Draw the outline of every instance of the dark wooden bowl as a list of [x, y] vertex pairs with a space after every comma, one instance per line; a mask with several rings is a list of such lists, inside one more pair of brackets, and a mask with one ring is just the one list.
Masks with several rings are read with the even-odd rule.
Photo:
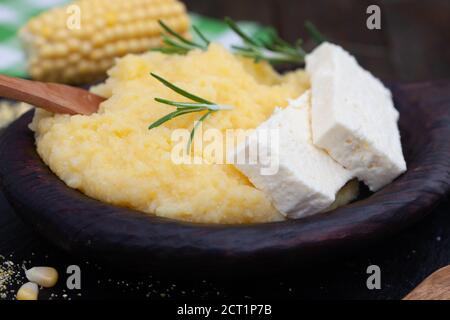
[[97, 260], [111, 265], [150, 271], [167, 270], [206, 272], [218, 273], [279, 271], [288, 268], [294, 268], [325, 259], [365, 246], [369, 243], [389, 236], [424, 217], [450, 191], [450, 81], [391, 86], [397, 107], [401, 113], [400, 127], [408, 171], [391, 184], [367, 198], [328, 213], [300, 220], [252, 225], [206, 225], [186, 223], [155, 217], [96, 201], [68, 187], [53, 174], [36, 153], [33, 136], [27, 126], [33, 114], [29, 112], [13, 124], [2, 136], [0, 142], [0, 180], [6, 196], [22, 218], [39, 233], [57, 246], [75, 255]]

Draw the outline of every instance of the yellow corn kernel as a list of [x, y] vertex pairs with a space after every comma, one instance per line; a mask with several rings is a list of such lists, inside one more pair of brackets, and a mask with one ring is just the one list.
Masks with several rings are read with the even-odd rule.
[[[97, 81], [106, 77], [106, 71], [113, 65], [115, 58], [123, 56], [129, 53], [142, 53], [161, 45], [161, 30], [157, 20], [162, 20], [178, 33], [186, 35], [189, 30], [189, 19], [184, 5], [178, 0], [77, 0], [63, 7], [52, 9], [32, 19], [20, 30], [20, 36], [28, 57], [28, 70], [33, 79], [44, 81], [50, 81], [74, 84], [82, 84], [88, 81]], [[67, 11], [68, 5], [78, 5], [80, 9], [80, 28], [70, 29], [69, 18], [73, 18], [71, 12]]]
[[21, 286], [18, 291], [16, 297], [17, 300], [38, 300], [39, 289], [37, 284], [30, 282], [28, 282]]
[[28, 280], [41, 286], [47, 288], [53, 287], [57, 282], [58, 278], [58, 274], [57, 270], [51, 267], [34, 267], [25, 271], [25, 273]]

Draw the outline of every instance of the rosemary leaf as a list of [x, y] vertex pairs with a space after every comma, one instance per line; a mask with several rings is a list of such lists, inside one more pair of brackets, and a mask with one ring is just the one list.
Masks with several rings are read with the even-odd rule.
[[199, 29], [195, 26], [193, 26], [193, 29], [194, 31], [198, 36], [205, 44], [207, 46], [209, 46], [210, 42]]
[[224, 21], [225, 21], [232, 30], [237, 34], [246, 42], [249, 44], [256, 46], [259, 46], [259, 44], [243, 32], [236, 23], [236, 22], [229, 17], [225, 17]]
[[215, 111], [211, 110], [205, 114], [195, 123], [193, 128], [191, 131], [189, 140], [187, 146], [187, 153], [189, 153], [191, 148], [191, 145], [193, 141], [193, 138], [198, 127], [200, 123], [204, 121], [207, 117]]
[[317, 44], [321, 44], [322, 42], [326, 41], [325, 37], [323, 36], [317, 28], [311, 21], [307, 20], [304, 24], [305, 28], [311, 37]]
[[158, 21], [160, 25], [167, 33], [180, 41], [185, 44], [203, 49], [204, 47], [185, 38], [178, 33], [173, 30], [168, 26], [161, 20]]
[[149, 126], [149, 129], [152, 129], [157, 127], [164, 123], [169, 121], [176, 117], [190, 113], [197, 112], [199, 111], [197, 110], [189, 110], [183, 111], [177, 110], [173, 112], [168, 114], [165, 116], [154, 122]]
[[170, 48], [174, 48], [182, 50], [184, 50], [187, 52], [192, 51], [190, 50], [196, 49], [196, 47], [182, 43], [179, 43], [179, 42], [168, 37], [164, 35], [163, 38], [163, 42], [166, 46]]
[[192, 94], [176, 86], [168, 81], [157, 75], [153, 73], [151, 73], [152, 76], [169, 88], [181, 95], [192, 100], [197, 102], [211, 105], [214, 104], [214, 103]]
[[155, 98], [155, 101], [165, 104], [185, 109], [200, 109], [204, 110], [209, 109], [215, 105], [197, 103], [185, 102], [178, 102], [165, 99], [161, 98]]
[[191, 50], [181, 49], [183, 48], [165, 47], [161, 47], [159, 48], [152, 48], [151, 51], [160, 52], [166, 54], [185, 54]]

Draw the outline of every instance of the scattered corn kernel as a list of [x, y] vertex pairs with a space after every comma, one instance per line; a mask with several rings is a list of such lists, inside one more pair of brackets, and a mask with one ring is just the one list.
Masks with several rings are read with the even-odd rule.
[[19, 289], [17, 293], [16, 298], [18, 300], [36, 300], [38, 299], [39, 289], [37, 284], [30, 282], [23, 284]]
[[57, 283], [58, 279], [58, 274], [57, 270], [51, 267], [34, 267], [25, 271], [25, 273], [28, 280], [37, 284], [43, 287], [48, 288], [52, 287]]
[[[80, 9], [80, 29], [70, 29], [67, 24], [71, 15], [67, 11], [68, 6], [52, 9], [32, 19], [20, 32], [20, 37], [28, 57], [28, 69], [31, 77], [36, 80], [61, 82], [73, 84], [80, 84], [100, 80], [106, 76], [106, 71], [114, 64], [114, 58], [120, 57], [130, 53], [142, 53], [161, 44], [161, 30], [156, 20], [161, 19], [178, 33], [187, 35], [189, 27], [189, 19], [184, 5], [179, 0], [141, 0], [137, 1], [123, 0], [78, 0], [68, 5], [78, 5]], [[64, 72], [68, 68], [74, 68], [76, 72]], [[54, 63], [55, 59], [59, 61], [63, 60], [67, 63]]]

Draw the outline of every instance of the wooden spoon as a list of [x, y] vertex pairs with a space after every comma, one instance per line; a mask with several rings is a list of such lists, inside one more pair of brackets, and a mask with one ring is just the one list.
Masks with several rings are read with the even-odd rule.
[[53, 113], [90, 115], [98, 110], [99, 106], [105, 99], [88, 91], [83, 89], [55, 83], [46, 83], [10, 77], [4, 75], [0, 75], [0, 96], [9, 99], [25, 102], [37, 107], [44, 109]]
[[429, 276], [404, 298], [403, 300], [450, 300], [450, 266], [447, 266], [440, 269]]

